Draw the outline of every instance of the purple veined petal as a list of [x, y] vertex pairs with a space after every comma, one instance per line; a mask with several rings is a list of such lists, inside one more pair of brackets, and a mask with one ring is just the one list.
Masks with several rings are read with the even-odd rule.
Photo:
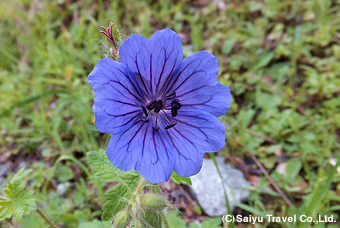
[[183, 109], [188, 111], [197, 110], [207, 111], [217, 117], [225, 114], [229, 109], [231, 101], [231, 96], [229, 88], [221, 84], [217, 81], [218, 67], [218, 62], [216, 57], [207, 51], [201, 51], [190, 56], [184, 60], [176, 74], [173, 74], [170, 81], [167, 85], [166, 93], [173, 91], [177, 93], [176, 99], [178, 99], [182, 105]]
[[154, 131], [152, 123], [144, 123], [140, 121], [136, 123], [119, 134], [112, 135], [107, 150], [107, 155], [109, 159], [115, 166], [123, 171], [127, 171], [134, 169], [138, 172], [148, 181], [154, 184], [163, 182], [168, 180], [174, 168], [175, 158], [173, 155], [173, 151], [168, 138], [164, 131]]
[[169, 112], [166, 114], [169, 122], [175, 121], [178, 123], [173, 127], [167, 130], [166, 130], [171, 142], [172, 146], [174, 149], [174, 154], [176, 158], [175, 170], [180, 176], [184, 176], [186, 177], [191, 176], [199, 172], [201, 168], [204, 154], [206, 152], [217, 152], [225, 145], [225, 126], [218, 118], [209, 113], [202, 111], [185, 111], [181, 109], [176, 117], [170, 117]]
[[141, 103], [145, 103], [145, 99], [141, 96], [133, 77], [133, 73], [123, 64], [107, 58], [99, 61], [92, 72], [89, 74], [88, 81], [94, 90], [95, 96], [93, 108], [95, 116], [95, 123], [97, 128], [100, 132], [112, 134], [122, 131], [125, 128], [131, 126], [135, 120], [139, 120], [143, 114], [143, 111], [141, 107]]
[[122, 43], [119, 50], [120, 61], [128, 66], [131, 70], [137, 74], [136, 76], [141, 75], [146, 83], [142, 84], [144, 89], [150, 91], [150, 95], [153, 100], [163, 87], [164, 90], [164, 85], [169, 79], [177, 67], [181, 64], [183, 57], [182, 45], [180, 37], [173, 31], [169, 29], [165, 29], [156, 32], [150, 39], [147, 39], [143, 36], [135, 34]]

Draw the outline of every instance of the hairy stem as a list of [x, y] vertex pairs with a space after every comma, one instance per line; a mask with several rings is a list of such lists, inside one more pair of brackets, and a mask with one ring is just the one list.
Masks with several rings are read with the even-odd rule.
[[56, 225], [54, 225], [50, 219], [38, 208], [37, 209], [38, 214], [46, 221], [44, 222], [46, 222], [53, 228], [57, 228]]
[[[145, 179], [143, 176], [141, 176], [137, 185], [131, 196], [131, 197], [129, 201], [129, 206], [127, 207], [129, 211], [132, 207], [131, 206], [135, 204], [134, 202], [136, 198], [139, 194], [139, 193], [143, 187], [146, 180]], [[132, 212], [134, 217], [137, 218], [137, 213], [138, 212], [134, 211]]]
[[136, 198], [143, 187], [146, 180], [145, 179], [142, 175], [134, 191], [133, 192], [132, 196], [130, 201], [132, 202]]

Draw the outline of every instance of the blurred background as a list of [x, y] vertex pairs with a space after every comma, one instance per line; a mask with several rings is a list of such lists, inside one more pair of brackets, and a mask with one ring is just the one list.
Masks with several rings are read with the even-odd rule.
[[[110, 20], [118, 26], [120, 33], [129, 36], [136, 32], [149, 38], [157, 29], [170, 28], [178, 33], [183, 41], [184, 57], [201, 50], [206, 50], [218, 57], [220, 69], [218, 80], [230, 88], [233, 98], [230, 111], [220, 118], [226, 125], [226, 145], [218, 154], [226, 159], [226, 163], [241, 171], [251, 185], [249, 198], [234, 210], [234, 214], [252, 215], [271, 214], [278, 216], [290, 216], [294, 214], [323, 215], [334, 215], [340, 222], [340, 170], [335, 167], [339, 158], [340, 106], [340, 0], [192, 0], [91, 1], [87, 0], [1, 0], [0, 5], [0, 186], [1, 193], [8, 179], [22, 167], [33, 168], [27, 187], [33, 191], [38, 203], [52, 220], [61, 227], [78, 227], [80, 223], [100, 218], [103, 202], [102, 193], [111, 186], [101, 184], [99, 190], [88, 177], [89, 165], [86, 152], [105, 148], [110, 135], [99, 134], [94, 125], [94, 116], [92, 112], [93, 91], [87, 81], [88, 75], [102, 55], [100, 26], [108, 27]], [[191, 223], [211, 218], [199, 206], [186, 187], [171, 183], [166, 189], [182, 214], [171, 215], [172, 227], [185, 227]], [[48, 227], [37, 214], [33, 213], [18, 221], [13, 221], [15, 227]], [[287, 203], [272, 185], [254, 160], [260, 163], [276, 185], [286, 195], [292, 206]], [[236, 227], [287, 227], [285, 223], [264, 223], [259, 224], [239, 223]], [[56, 167], [52, 167], [60, 156], [65, 156]], [[207, 228], [219, 227], [220, 222], [214, 223]], [[325, 224], [319, 223], [314, 227], [325, 227]], [[340, 227], [339, 223], [327, 227]]]

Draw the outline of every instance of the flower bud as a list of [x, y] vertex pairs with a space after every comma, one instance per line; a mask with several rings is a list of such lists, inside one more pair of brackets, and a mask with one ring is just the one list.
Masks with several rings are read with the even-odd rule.
[[148, 228], [149, 227], [162, 227], [162, 219], [159, 213], [155, 212], [148, 211], [146, 210], [142, 210], [141, 213], [141, 217], [145, 222]]
[[143, 222], [137, 219], [134, 221], [134, 225], [131, 227], [136, 228], [145, 228], [146, 227]]
[[163, 210], [166, 206], [166, 202], [161, 196], [154, 194], [146, 194], [142, 201], [142, 204], [146, 210], [154, 212]]
[[122, 211], [118, 213], [114, 221], [114, 225], [113, 228], [126, 228], [126, 227], [129, 223], [131, 218], [128, 212], [126, 211]]

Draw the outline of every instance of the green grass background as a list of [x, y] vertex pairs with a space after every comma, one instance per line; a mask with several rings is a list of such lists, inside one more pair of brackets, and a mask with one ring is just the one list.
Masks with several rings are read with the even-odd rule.
[[[270, 184], [264, 176], [260, 176], [257, 186], [253, 188], [248, 202], [238, 206], [252, 215], [271, 214], [282, 217], [296, 214], [319, 215], [333, 215], [339, 220], [340, 204], [340, 176], [334, 165], [339, 158], [340, 111], [340, 0], [248, 0], [210, 0], [117, 1], [27, 0], [2, 0], [0, 5], [0, 159], [2, 163], [11, 162], [14, 168], [26, 165], [34, 169], [29, 187], [34, 190], [39, 203], [52, 220], [67, 227], [77, 227], [80, 223], [100, 216], [100, 207], [103, 203], [100, 190], [92, 187], [92, 179], [87, 177], [74, 160], [87, 164], [85, 152], [105, 147], [109, 137], [98, 132], [94, 125], [94, 116], [92, 112], [93, 92], [86, 78], [102, 55], [99, 26], [108, 26], [110, 20], [121, 26], [120, 32], [128, 36], [136, 32], [149, 37], [158, 29], [171, 28], [182, 36], [185, 57], [200, 50], [208, 50], [218, 57], [220, 69], [219, 81], [230, 87], [233, 97], [231, 109], [221, 120], [226, 124], [226, 146], [218, 154], [231, 158], [247, 159], [250, 153], [255, 155], [292, 202], [295, 208], [289, 207], [279, 195], [268, 188]], [[47, 227], [35, 213], [18, 222], [24, 227]], [[303, 227], [309, 224], [263, 223], [256, 227]], [[59, 194], [56, 190], [59, 182], [69, 186], [64, 194]], [[62, 154], [65, 159], [62, 165], [52, 166]], [[284, 164], [284, 173], [277, 172], [277, 164]], [[325, 224], [318, 224], [314, 227], [325, 227]], [[243, 224], [246, 228], [254, 226]]]

